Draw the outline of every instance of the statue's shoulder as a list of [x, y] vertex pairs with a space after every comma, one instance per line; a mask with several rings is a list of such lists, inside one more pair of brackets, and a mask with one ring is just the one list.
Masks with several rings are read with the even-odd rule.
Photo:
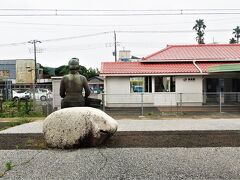
[[86, 78], [86, 77], [80, 74], [79, 76], [80, 78], [85, 80]]
[[63, 80], [71, 79], [70, 78], [70, 74], [66, 75], [64, 75], [62, 79]]

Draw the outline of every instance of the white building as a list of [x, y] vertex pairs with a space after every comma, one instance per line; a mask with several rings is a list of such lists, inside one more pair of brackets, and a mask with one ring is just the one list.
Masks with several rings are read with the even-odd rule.
[[[239, 102], [240, 84], [240, 78], [238, 72], [233, 69], [228, 71], [228, 73], [224, 70], [213, 73], [219, 66], [233, 64], [239, 67], [240, 59], [240, 44], [210, 44], [208, 45], [178, 45], [168, 46], [164, 49], [157, 52], [144, 58], [138, 62], [104, 62], [102, 63], [100, 75], [104, 77], [104, 104], [108, 107], [138, 107], [144, 104], [144, 106], [174, 106], [180, 103], [184, 105], [191, 105], [199, 106], [210, 102], [214, 99], [214, 101], [235, 101]], [[221, 93], [235, 93], [235, 96], [226, 96], [222, 98]]]

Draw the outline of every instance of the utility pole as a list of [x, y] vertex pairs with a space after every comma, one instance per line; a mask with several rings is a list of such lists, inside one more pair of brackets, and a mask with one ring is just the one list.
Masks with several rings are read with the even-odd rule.
[[41, 43], [41, 41], [37, 40], [32, 40], [27, 42], [33, 44], [34, 48], [34, 58], [35, 68], [31, 70], [34, 70], [35, 74], [34, 73], [35, 78], [34, 76], [33, 87], [33, 109], [35, 110], [36, 105], [34, 104], [36, 103], [35, 100], [36, 100], [35, 93], [36, 90], [35, 87], [37, 83], [37, 78], [38, 74], [37, 76], [38, 72], [37, 74], [38, 69], [37, 68], [36, 53], [36, 43]]
[[34, 68], [35, 72], [35, 76], [34, 81], [36, 85], [37, 83], [37, 78], [38, 74], [37, 71], [38, 69], [37, 68], [36, 53], [36, 43], [41, 43], [41, 41], [37, 40], [32, 40], [27, 42], [33, 44], [34, 48], [34, 56], [35, 70]]
[[115, 62], [117, 62], [117, 47], [116, 34], [115, 29], [114, 32], [114, 45], [115, 49], [114, 50]]

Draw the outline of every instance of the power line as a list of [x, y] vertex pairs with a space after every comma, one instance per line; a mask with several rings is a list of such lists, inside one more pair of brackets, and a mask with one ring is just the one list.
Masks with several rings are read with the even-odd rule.
[[100, 16], [105, 17], [109, 17], [126, 16], [124, 17], [133, 16], [177, 16], [182, 15], [180, 16], [196, 15], [240, 15], [240, 12], [233, 13], [227, 12], [228, 13], [221, 12], [219, 13], [141, 13], [123, 14], [0, 14], [1, 17], [9, 16], [10, 17], [18, 16], [19, 17], [24, 17], [30, 16], [35, 17], [33, 16], [46, 17], [52, 17], [56, 16], [63, 17], [73, 17], [75, 16], [90, 17]]
[[[128, 27], [145, 26], [159, 26], [166, 25], [183, 24], [193, 24], [193, 22], [192, 21], [184, 22], [174, 23], [170, 23], [152, 24], [96, 24], [92, 25], [86, 24], [65, 24], [47, 23], [23, 22], [4, 21], [0, 21], [0, 23], [13, 24], [22, 25], [26, 25], [49, 26], [57, 26], [74, 27]], [[232, 17], [230, 18], [223, 18], [211, 19], [206, 22], [224, 21], [227, 20], [239, 19], [239, 17]]]
[[[68, 40], [82, 38], [96, 36], [105, 34], [114, 33], [111, 31], [107, 32], [103, 32], [91, 34], [89, 34], [77, 36], [66, 37], [60, 38], [51, 39], [41, 40], [41, 42], [46, 42], [59, 41]], [[4, 44], [0, 44], [0, 47], [5, 46], [12, 46], [21, 45], [25, 45], [29, 43], [27, 42], [20, 42], [18, 43], [12, 43]]]
[[46, 42], [59, 41], [66, 40], [75, 39], [89, 37], [101, 35], [112, 33], [114, 32], [111, 31], [107, 31], [109, 32], [103, 32], [91, 34], [82, 35], [78, 36], [67, 37], [61, 38], [50, 39], [46, 40], [42, 40], [42, 42]]
[[[157, 31], [137, 30], [124, 30], [126, 31], [117, 30], [115, 33], [132, 33], [130, 34], [136, 33], [134, 34], [143, 33], [148, 33], [153, 34], [157, 33], [161, 34], [172, 33], [194, 33], [194, 31], [192, 30], [178, 30], [174, 31], [170, 30], [159, 31], [155, 30]], [[115, 32], [113, 31], [105, 31], [107, 32], [102, 32], [90, 34], [83, 35], [77, 36], [66, 37], [60, 38], [49, 39], [41, 40], [41, 42], [50, 42], [61, 41], [75, 39], [81, 38], [92, 37], [102, 35], [111, 34]], [[27, 42], [20, 42], [18, 43], [12, 43], [4, 44], [0, 44], [0, 47], [7, 46], [25, 45], [29, 43]], [[233, 30], [231, 29], [214, 29], [210, 30], [206, 30], [206, 32], [228, 32]]]
[[29, 43], [27, 42], [21, 42], [17, 43], [12, 43], [4, 44], [0, 44], [0, 47], [5, 46], [12, 46], [25, 45]]
[[124, 12], [131, 11], [135, 12], [142, 11], [177, 11], [240, 11], [240, 8], [223, 8], [215, 9], [217, 8], [200, 9], [202, 8], [194, 9], [25, 9], [27, 8], [19, 9], [6, 9], [2, 8], [0, 11], [67, 11], [72, 12], [70, 11], [77, 12], [75, 11], [86, 12], [90, 12], [94, 11], [99, 12]]
[[240, 14], [240, 9], [143, 9], [139, 10], [131, 9], [108, 9], [104, 10], [94, 9], [61, 9], [0, 9], [0, 12], [3, 12], [3, 14], [0, 13], [0, 16], [111, 16], [153, 16], [186, 15], [227, 15]]
[[[126, 31], [122, 30], [120, 31], [115, 31], [118, 33], [196, 33], [192, 30], [179, 30], [173, 31], [169, 30], [159, 31], [155, 30], [157, 31], [151, 31], [153, 30], [149, 31], [142, 30], [136, 30], [128, 31], [130, 30]], [[214, 30], [207, 30], [204, 32], [228, 32], [233, 30], [231, 29], [214, 29], [216, 30], [212, 29]]]

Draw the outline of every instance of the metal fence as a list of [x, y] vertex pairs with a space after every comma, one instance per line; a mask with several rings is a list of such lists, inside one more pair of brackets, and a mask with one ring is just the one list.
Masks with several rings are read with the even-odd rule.
[[102, 94], [102, 100], [103, 110], [107, 112], [116, 111], [114, 112], [120, 111], [119, 112], [123, 111], [131, 113], [138, 113], [141, 115], [151, 112], [171, 112], [175, 113], [192, 112], [240, 112], [240, 92], [228, 92], [206, 93], [184, 93], [166, 92], [161, 93], [141, 93], [119, 94]]
[[[193, 112], [206, 113], [212, 113], [216, 112], [221, 113], [225, 112], [232, 113], [240, 112], [240, 92], [229, 92], [207, 93], [186, 93], [164, 92], [159, 93], [139, 93], [117, 94], [97, 94], [96, 96], [92, 96], [92, 98], [99, 99], [101, 100], [101, 105], [102, 106], [98, 107], [109, 114], [132, 115], [139, 115], [144, 116], [144, 115], [168, 113], [171, 114]], [[30, 97], [25, 99], [12, 99], [14, 98], [4, 101], [10, 103], [6, 106], [0, 102], [0, 112], [4, 112], [5, 110], [10, 114], [16, 112], [23, 112], [30, 114], [34, 114], [49, 115], [53, 110], [53, 95], [48, 96], [45, 98], [32, 98], [32, 94]], [[12, 110], [8, 109], [12, 106]], [[52, 89], [47, 89], [50, 91]], [[45, 87], [42, 89], [46, 89]]]
[[[1, 89], [0, 93], [2, 98], [0, 98], [0, 110], [1, 116], [10, 116], [35, 115], [33, 116], [43, 115], [45, 116], [50, 114], [53, 110], [53, 97], [51, 89], [52, 88], [50, 84], [43, 84], [39, 85], [39, 84], [34, 87], [32, 86], [13, 86], [6, 91], [6, 87]], [[6, 97], [6, 93], [8, 94]]]

